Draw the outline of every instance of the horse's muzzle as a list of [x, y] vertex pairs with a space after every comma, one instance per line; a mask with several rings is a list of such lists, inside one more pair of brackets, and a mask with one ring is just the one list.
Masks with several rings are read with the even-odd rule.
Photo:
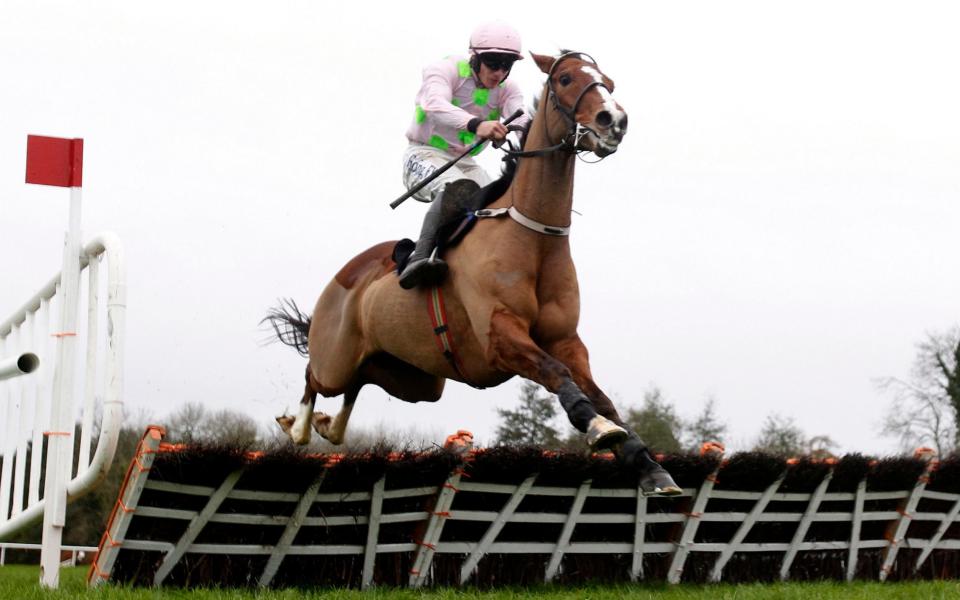
[[616, 151], [626, 132], [627, 126], [627, 116], [622, 110], [612, 111], [602, 110], [594, 117], [594, 126], [591, 130], [595, 144], [594, 153], [601, 157], [608, 156]]
[[595, 139], [595, 145], [593, 152], [599, 157], [606, 157], [616, 152], [619, 146], [620, 139], [614, 139], [612, 140], [608, 137]]

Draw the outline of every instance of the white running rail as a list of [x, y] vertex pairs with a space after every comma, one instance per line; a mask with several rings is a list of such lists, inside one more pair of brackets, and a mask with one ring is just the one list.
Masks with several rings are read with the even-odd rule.
[[[112, 463], [123, 418], [122, 401], [123, 347], [125, 329], [126, 279], [121, 245], [116, 235], [105, 233], [96, 237], [80, 251], [80, 291], [86, 291], [86, 301], [76, 294], [73, 312], [82, 315], [74, 331], [60, 331], [64, 300], [59, 273], [9, 318], [0, 324], [0, 365], [13, 363], [34, 367], [36, 372], [14, 372], [0, 381], [0, 540], [6, 539], [39, 520], [44, 515], [47, 492], [41, 490], [41, 464], [48, 464], [52, 456], [46, 456], [44, 438], [62, 437], [70, 442], [61, 446], [70, 449], [76, 448], [77, 407], [74, 398], [81, 397], [78, 460], [74, 469], [72, 450], [60, 456], [60, 472], [68, 503], [91, 489], [106, 475]], [[81, 370], [74, 365], [56, 365], [57, 350], [64, 337], [69, 337], [76, 348], [86, 348]], [[96, 448], [91, 458], [92, 437], [97, 433]], [[106, 269], [106, 282], [101, 281], [101, 262]], [[26, 362], [18, 360], [27, 355]]]

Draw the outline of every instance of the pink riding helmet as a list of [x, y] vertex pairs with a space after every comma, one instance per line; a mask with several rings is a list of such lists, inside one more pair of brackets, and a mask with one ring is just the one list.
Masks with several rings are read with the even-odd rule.
[[521, 51], [521, 39], [517, 31], [503, 22], [497, 21], [480, 25], [474, 30], [470, 38], [470, 54], [478, 55], [490, 52], [511, 54], [516, 56], [518, 60], [523, 58]]

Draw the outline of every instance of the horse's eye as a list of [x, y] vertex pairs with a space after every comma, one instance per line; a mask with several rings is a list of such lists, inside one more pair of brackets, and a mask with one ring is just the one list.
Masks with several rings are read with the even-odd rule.
[[560, 76], [559, 81], [559, 82], [562, 86], [566, 86], [570, 84], [572, 80], [572, 79], [569, 75], [565, 74]]

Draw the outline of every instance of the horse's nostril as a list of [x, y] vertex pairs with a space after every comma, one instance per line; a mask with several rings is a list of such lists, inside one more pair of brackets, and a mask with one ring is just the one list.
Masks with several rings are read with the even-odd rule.
[[595, 120], [596, 124], [600, 126], [605, 128], [610, 126], [612, 122], [612, 116], [608, 111], [604, 110], [596, 114]]
[[628, 122], [627, 116], [628, 115], [624, 114], [621, 119], [619, 125], [620, 129], [625, 132], [627, 128]]

